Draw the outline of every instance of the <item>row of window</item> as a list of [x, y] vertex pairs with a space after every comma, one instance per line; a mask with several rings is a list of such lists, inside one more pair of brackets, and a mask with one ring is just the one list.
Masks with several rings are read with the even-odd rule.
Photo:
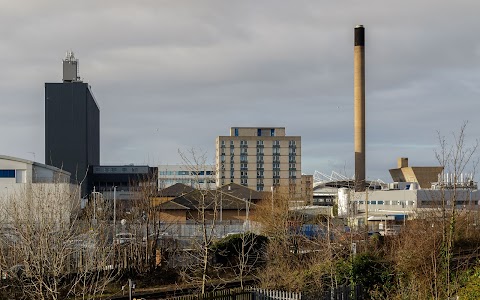
[[[272, 148], [272, 155], [281, 155], [280, 148]], [[259, 154], [265, 154], [264, 149], [265, 148], [256, 148], [256, 153]], [[240, 150], [240, 154], [248, 154], [248, 148], [241, 148]], [[296, 154], [296, 148], [289, 148], [289, 155]], [[235, 153], [234, 148], [230, 148], [230, 156], [233, 157], [234, 157]], [[226, 153], [224, 149], [222, 149], [221, 154], [222, 156], [226, 155]]]
[[159, 175], [168, 176], [178, 175], [185, 176], [189, 176], [187, 175], [194, 176], [203, 176], [208, 175], [206, 176], [213, 175], [214, 175], [214, 171], [159, 171]]
[[[294, 140], [289, 140], [289, 147], [291, 148], [295, 148], [296, 146], [296, 141]], [[240, 146], [243, 147], [247, 147], [248, 145], [248, 140], [241, 140], [240, 142]], [[264, 146], [264, 141], [262, 140], [257, 140], [256, 143], [257, 146]], [[273, 142], [273, 146], [279, 147], [280, 145], [280, 141], [278, 140], [274, 140]], [[226, 145], [225, 140], [222, 140], [221, 142], [221, 146], [223, 149]], [[232, 139], [230, 142], [230, 146], [231, 148], [234, 147], [234, 142]]]
[[[244, 153], [242, 152], [240, 156], [240, 161], [246, 161], [248, 160], [248, 156], [246, 152]], [[296, 160], [296, 156], [295, 153], [289, 155], [289, 162], [293, 162], [293, 164]], [[256, 157], [257, 161], [263, 161], [264, 157], [263, 153], [258, 153]], [[273, 162], [280, 162], [280, 156], [276, 153], [272, 158]], [[221, 154], [220, 159], [221, 162], [225, 162], [225, 153]], [[229, 161], [234, 162], [234, 158], [232, 154]], [[172, 171], [165, 171], [168, 172], [174, 172]], [[181, 174], [184, 175], [188, 175], [188, 173], [186, 174]], [[170, 175], [175, 175], [173, 174], [167, 174]], [[184, 171], [179, 171], [182, 172]]]
[[[263, 170], [265, 165], [263, 161], [257, 162], [257, 170]], [[248, 170], [248, 163], [246, 162], [242, 162], [240, 165], [240, 170]], [[280, 163], [274, 162], [272, 165], [273, 170], [280, 170]], [[289, 163], [289, 170], [292, 171], [296, 171], [296, 163]], [[230, 165], [230, 170], [234, 171], [234, 165], [232, 162]], [[222, 169], [225, 169], [223, 163], [222, 165]]]
[[186, 185], [189, 185], [193, 187], [196, 184], [200, 184], [209, 183], [213, 184], [217, 182], [216, 181], [215, 179], [197, 179], [199, 180], [191, 179], [180, 179], [172, 180], [169, 179], [165, 180], [160, 180], [160, 186], [168, 186], [173, 185], [177, 183], [182, 183]]
[[[240, 173], [241, 178], [245, 178], [248, 177], [248, 173], [247, 169], [242, 169], [242, 170]], [[264, 171], [262, 170], [257, 170], [257, 178], [263, 178], [264, 176]], [[291, 170], [290, 172], [289, 170], [289, 178], [296, 178], [296, 172], [295, 170]], [[280, 171], [276, 170], [274, 170], [273, 173], [273, 178], [280, 178]], [[231, 178], [234, 178], [234, 169], [230, 170]]]
[[[400, 201], [394, 200], [390, 201], [376, 200], [371, 200], [373, 201], [368, 201], [368, 205], [397, 205], [406, 206], [404, 205], [410, 206], [414, 205], [415, 202], [413, 201]], [[359, 204], [365, 204], [365, 201], [358, 201]]]

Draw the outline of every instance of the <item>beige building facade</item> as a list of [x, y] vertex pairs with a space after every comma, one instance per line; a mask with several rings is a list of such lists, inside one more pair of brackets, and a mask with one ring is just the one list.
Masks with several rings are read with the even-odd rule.
[[219, 136], [216, 140], [216, 182], [218, 187], [231, 183], [236, 183], [257, 191], [270, 191], [281, 188], [297, 195], [301, 195], [301, 136], [286, 136], [285, 127], [231, 127], [229, 136]]
[[442, 166], [428, 167], [410, 167], [408, 164], [408, 158], [400, 157], [397, 164], [399, 166], [395, 169], [390, 169], [389, 171], [394, 182], [414, 182], [419, 184], [422, 189], [427, 189], [431, 187], [432, 183], [439, 181], [439, 176], [442, 172], [444, 168]]

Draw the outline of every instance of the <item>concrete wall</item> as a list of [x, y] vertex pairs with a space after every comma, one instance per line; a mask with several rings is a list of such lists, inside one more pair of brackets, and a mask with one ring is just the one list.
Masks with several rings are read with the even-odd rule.
[[15, 183], [8, 186], [5, 184], [0, 199], [1, 203], [0, 207], [0, 217], [3, 223], [14, 222], [23, 222], [32, 221], [34, 222], [47, 221], [69, 223], [72, 213], [77, 213], [80, 208], [80, 194], [78, 186], [68, 183], [33, 183], [19, 184]]
[[161, 222], [186, 222], [187, 216], [186, 218], [187, 211], [185, 210], [167, 210], [159, 212], [158, 216], [158, 220]]

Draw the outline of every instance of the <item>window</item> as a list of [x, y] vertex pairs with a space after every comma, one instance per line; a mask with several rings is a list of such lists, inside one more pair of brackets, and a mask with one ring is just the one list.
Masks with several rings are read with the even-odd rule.
[[192, 171], [191, 170], [190, 175], [195, 176], [204, 176], [205, 174], [205, 172], [203, 171]]
[[279, 163], [280, 161], [280, 157], [278, 156], [273, 156], [273, 158], [272, 158], [274, 163], [277, 162]]
[[246, 147], [247, 145], [248, 147], [248, 141], [244, 140], [241, 140], [240, 142], [240, 146]]
[[243, 186], [248, 185], [248, 181], [247, 178], [242, 178], [241, 181], [241, 185], [245, 185]]
[[278, 140], [274, 140], [273, 143], [274, 148], [275, 147], [279, 147], [280, 145], [280, 141]]
[[233, 178], [234, 178], [234, 170], [231, 170], [230, 173], [230, 177]]
[[275, 186], [279, 185], [280, 181], [279, 178], [274, 178], [273, 181], [273, 185]]
[[263, 191], [264, 189], [264, 187], [262, 186], [258, 186], [257, 184], [257, 191]]
[[273, 163], [273, 167], [274, 171], [276, 168], [277, 170], [280, 169], [280, 164], [278, 163]]
[[273, 150], [273, 155], [279, 155], [280, 153], [280, 148], [274, 147]]
[[289, 142], [289, 146], [295, 146], [296, 145], [296, 141], [294, 140], [290, 140]]
[[264, 169], [264, 164], [262, 163], [257, 163], [257, 169]]
[[248, 164], [246, 163], [241, 163], [241, 170], [247, 170], [248, 168]]
[[248, 148], [241, 148], [241, 154], [247, 154], [248, 152]]
[[224, 147], [225, 146], [225, 142], [223, 139], [221, 142], [221, 146]]
[[273, 178], [279, 178], [280, 176], [280, 172], [278, 171], [273, 171]]
[[262, 140], [257, 140], [257, 146], [263, 146], [264, 145], [264, 141]]
[[241, 178], [247, 178], [248, 176], [248, 172], [246, 171], [241, 171]]
[[239, 135], [239, 129], [238, 128], [234, 128], [234, 135], [237, 136]]
[[275, 136], [275, 129], [273, 128], [271, 129], [270, 130], [270, 136]]
[[296, 169], [296, 164], [294, 163], [290, 163], [289, 165], [289, 169]]
[[257, 148], [257, 154], [264, 154], [264, 148]]
[[295, 154], [296, 152], [296, 148], [289, 148], [289, 154]]
[[257, 136], [261, 136], [262, 134], [262, 129], [258, 128], [260, 129], [257, 129]]
[[234, 153], [234, 148], [230, 148], [230, 155], [232, 155], [233, 157]]
[[240, 161], [243, 162], [247, 162], [248, 161], [247, 156], [247, 155], [242, 154], [240, 157]]
[[230, 142], [230, 147], [233, 148], [234, 146], [234, 142], [232, 139]]
[[[223, 153], [221, 156], [221, 162], [225, 162], [225, 156]], [[179, 175], [180, 175], [180, 174], [179, 173]]]
[[264, 176], [264, 171], [257, 171], [257, 178], [263, 178]]
[[290, 170], [289, 173], [289, 177], [291, 178], [295, 178], [296, 176], [296, 171], [294, 170]]
[[0, 178], [15, 178], [15, 170], [0, 170]]
[[257, 157], [257, 162], [263, 162], [263, 158], [264, 160], [263, 154], [258, 154]]

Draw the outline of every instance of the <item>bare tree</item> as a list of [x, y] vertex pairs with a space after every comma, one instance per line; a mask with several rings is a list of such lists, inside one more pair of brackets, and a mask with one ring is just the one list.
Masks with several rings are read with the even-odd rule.
[[[465, 122], [460, 128], [458, 133], [452, 133], [452, 144], [450, 145], [444, 136], [438, 135], [440, 150], [435, 153], [438, 161], [444, 168], [444, 173], [451, 175], [451, 185], [447, 184], [440, 185], [441, 191], [441, 202], [442, 241], [441, 245], [442, 257], [441, 265], [443, 269], [441, 282], [435, 285], [437, 288], [435, 294], [435, 298], [450, 297], [453, 295], [452, 284], [452, 262], [455, 236], [457, 232], [457, 219], [458, 213], [457, 208], [459, 197], [459, 184], [463, 173], [466, 172], [468, 167], [471, 167], [470, 171], [473, 175], [478, 164], [478, 159], [474, 159], [479, 143], [477, 139], [472, 145], [466, 145], [466, 133], [467, 123]], [[445, 288], [445, 295], [437, 291]]]
[[188, 195], [190, 204], [194, 209], [190, 212], [190, 218], [199, 226], [200, 232], [199, 239], [192, 239], [192, 243], [193, 251], [184, 252], [188, 257], [189, 264], [185, 265], [181, 273], [185, 280], [199, 285], [202, 294], [206, 293], [207, 284], [212, 282], [212, 275], [218, 274], [211, 264], [212, 254], [212, 249], [215, 239], [215, 231], [220, 212], [220, 197], [216, 190], [210, 190], [209, 185], [203, 186], [199, 179], [199, 173], [207, 171], [207, 159], [206, 153], [192, 149], [187, 153], [179, 151], [179, 154], [189, 170], [188, 171], [196, 177], [194, 183], [196, 190]]
[[12, 233], [9, 239], [2, 239], [2, 244], [0, 250], [1, 259], [4, 263], [4, 269], [10, 270], [11, 280], [16, 285], [21, 287], [22, 293], [19, 298], [24, 297], [30, 299], [63, 299], [70, 296], [81, 296], [85, 298], [102, 293], [106, 285], [113, 276], [107, 265], [110, 252], [108, 248], [98, 243], [99, 237], [97, 232], [91, 232], [92, 238], [87, 239], [85, 234], [90, 224], [86, 225], [79, 218], [79, 189], [67, 183], [60, 183], [48, 184], [28, 184], [16, 190], [15, 194], [10, 197], [3, 207], [2, 213], [7, 216], [5, 225]]

